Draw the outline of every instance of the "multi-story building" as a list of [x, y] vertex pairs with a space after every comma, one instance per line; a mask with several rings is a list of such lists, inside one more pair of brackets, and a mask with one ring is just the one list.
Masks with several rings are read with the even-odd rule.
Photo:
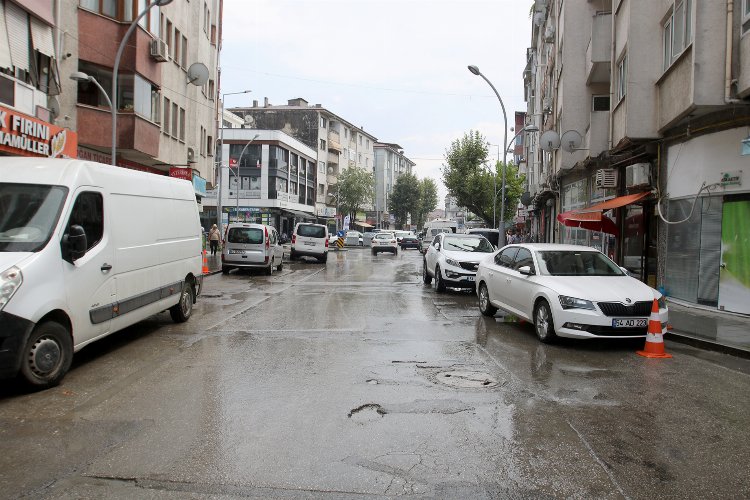
[[[112, 111], [108, 103], [111, 98], [112, 78], [119, 48], [123, 48], [118, 66], [117, 93], [114, 105], [117, 112], [116, 149], [115, 163], [120, 166], [165, 175], [177, 176], [193, 181], [199, 203], [205, 192], [207, 182], [214, 182], [214, 165], [218, 46], [222, 0], [175, 2], [148, 10], [125, 41], [125, 36], [135, 19], [143, 12], [144, 2], [89, 0], [61, 0], [59, 17], [61, 30], [58, 39], [60, 63], [57, 75], [61, 91], [57, 99], [60, 122], [78, 133], [78, 157], [112, 164]], [[70, 77], [76, 72], [81, 72], [96, 80], [73, 81]]]
[[396, 220], [391, 220], [388, 203], [397, 179], [404, 174], [411, 174], [415, 163], [405, 156], [403, 148], [399, 144], [375, 142], [374, 147], [374, 162], [373, 171], [375, 179], [375, 198], [371, 215], [367, 221], [379, 228], [388, 228]]
[[525, 76], [529, 120], [543, 132], [527, 145], [535, 232], [543, 240], [587, 244], [600, 247], [648, 284], [661, 287], [675, 299], [750, 314], [750, 287], [746, 257], [750, 251], [750, 226], [737, 222], [750, 216], [750, 189], [741, 179], [750, 169], [749, 145], [750, 105], [750, 4], [748, 0], [723, 2], [720, 10], [715, 3], [686, 0], [604, 0], [573, 2], [535, 0], [532, 41]]
[[457, 200], [454, 196], [446, 195], [444, 202], [445, 205], [444, 216], [447, 219], [455, 220], [457, 222], [458, 230], [462, 232], [466, 230], [467, 214], [467, 209], [458, 205]]
[[372, 171], [375, 163], [374, 146], [377, 139], [362, 128], [355, 126], [318, 104], [311, 105], [302, 98], [290, 99], [286, 105], [271, 105], [266, 97], [262, 106], [258, 106], [258, 101], [253, 101], [253, 107], [235, 107], [230, 110], [244, 119], [247, 127], [259, 130], [280, 130], [297, 139], [317, 152], [316, 158], [317, 166], [316, 171], [315, 212], [320, 221], [329, 224], [333, 230], [336, 226], [335, 218], [337, 209], [335, 190], [339, 173], [348, 168], [359, 168]]

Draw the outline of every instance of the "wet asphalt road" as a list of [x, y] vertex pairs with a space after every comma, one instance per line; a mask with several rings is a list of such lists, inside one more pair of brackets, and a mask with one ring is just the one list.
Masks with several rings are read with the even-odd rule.
[[667, 342], [673, 360], [647, 360], [634, 354], [643, 342], [564, 342], [550, 346], [539, 344], [528, 325], [481, 317], [473, 294], [455, 291], [441, 294], [421, 283], [421, 257], [415, 250], [372, 257], [366, 248], [331, 255], [327, 264], [289, 262], [271, 277], [246, 272], [209, 276], [190, 322], [175, 326], [165, 312], [78, 352], [72, 369], [59, 388], [28, 395], [12, 384], [0, 384], [0, 498], [376, 498], [402, 496], [417, 498], [750, 498], [750, 361]]

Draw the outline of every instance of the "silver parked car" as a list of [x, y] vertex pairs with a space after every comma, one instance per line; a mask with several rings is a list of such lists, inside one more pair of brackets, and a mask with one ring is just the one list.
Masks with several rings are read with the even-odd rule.
[[235, 268], [259, 268], [264, 270], [266, 275], [271, 275], [274, 268], [280, 271], [283, 266], [283, 248], [278, 233], [274, 227], [261, 224], [243, 223], [230, 223], [227, 227], [226, 237], [224, 243], [221, 257], [222, 263], [222, 270], [224, 274]]

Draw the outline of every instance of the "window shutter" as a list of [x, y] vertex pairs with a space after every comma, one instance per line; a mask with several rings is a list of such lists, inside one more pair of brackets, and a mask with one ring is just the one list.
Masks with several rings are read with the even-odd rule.
[[29, 42], [28, 15], [26, 11], [11, 2], [6, 2], [5, 7], [5, 15], [7, 26], [9, 44], [13, 65], [18, 69], [29, 71]]
[[9, 42], [6, 24], [4, 4], [0, 0], [0, 68], [12, 68], [13, 65], [10, 53]]
[[33, 16], [31, 18], [31, 31], [33, 47], [41, 53], [51, 58], [55, 58], [53, 39], [52, 28], [48, 25], [45, 24]]

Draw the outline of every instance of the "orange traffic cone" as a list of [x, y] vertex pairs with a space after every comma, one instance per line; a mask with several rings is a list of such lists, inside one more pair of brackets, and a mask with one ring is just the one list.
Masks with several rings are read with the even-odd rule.
[[206, 250], [203, 250], [203, 257], [202, 274], [208, 274], [209, 270], [207, 260], [207, 254]]
[[651, 314], [649, 318], [647, 335], [644, 350], [636, 352], [640, 355], [649, 358], [672, 358], [672, 355], [665, 352], [661, 322], [659, 316], [659, 308], [657, 300], [653, 299]]

